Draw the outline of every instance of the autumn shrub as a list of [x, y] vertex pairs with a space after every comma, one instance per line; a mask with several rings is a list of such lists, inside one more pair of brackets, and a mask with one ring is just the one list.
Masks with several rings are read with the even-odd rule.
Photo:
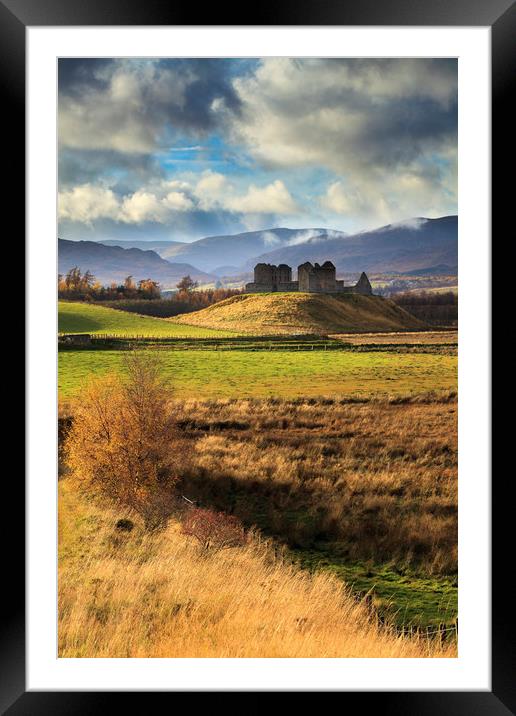
[[150, 529], [163, 523], [173, 507], [175, 497], [172, 489], [178, 478], [179, 461], [178, 454], [180, 450], [177, 430], [169, 408], [170, 391], [161, 376], [158, 357], [133, 353], [125, 361], [126, 374], [122, 377], [110, 375], [92, 380], [83, 391], [75, 409], [73, 423], [68, 432], [65, 447], [65, 459], [76, 480], [84, 487], [138, 513]]
[[182, 528], [183, 534], [195, 537], [201, 544], [204, 549], [213, 548], [221, 549], [227, 547], [234, 547], [243, 546], [248, 539], [242, 523], [236, 516], [225, 513], [203, 508], [191, 507], [183, 517]]

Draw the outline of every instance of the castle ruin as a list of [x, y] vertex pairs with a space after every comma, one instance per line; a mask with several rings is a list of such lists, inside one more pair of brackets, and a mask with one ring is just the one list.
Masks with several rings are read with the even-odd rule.
[[344, 286], [344, 280], [336, 280], [336, 269], [332, 261], [325, 261], [322, 265], [306, 262], [298, 266], [298, 281], [292, 281], [292, 268], [286, 264], [274, 265], [259, 262], [254, 269], [254, 281], [246, 284], [245, 288], [247, 293], [262, 292], [287, 291], [325, 293], [350, 293], [368, 295], [372, 295], [372, 288], [367, 276], [363, 271], [356, 285], [350, 286]]

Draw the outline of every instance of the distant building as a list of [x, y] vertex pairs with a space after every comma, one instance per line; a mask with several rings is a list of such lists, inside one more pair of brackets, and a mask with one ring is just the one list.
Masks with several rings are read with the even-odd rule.
[[247, 293], [260, 292], [287, 291], [325, 293], [355, 293], [367, 295], [372, 295], [372, 288], [367, 276], [363, 271], [358, 281], [354, 286], [344, 286], [344, 280], [336, 280], [336, 269], [332, 261], [327, 261], [322, 264], [306, 262], [298, 266], [298, 281], [292, 281], [292, 268], [285, 264], [275, 265], [260, 263], [254, 267], [254, 281], [245, 285]]

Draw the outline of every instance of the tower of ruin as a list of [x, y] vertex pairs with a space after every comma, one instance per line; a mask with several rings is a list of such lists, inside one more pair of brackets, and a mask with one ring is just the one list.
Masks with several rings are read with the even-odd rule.
[[336, 272], [336, 268], [332, 262], [327, 261], [321, 265], [316, 262], [314, 266], [310, 262], [306, 262], [298, 267], [298, 290], [304, 292], [314, 292], [331, 293], [337, 291]]
[[316, 293], [354, 293], [366, 295], [372, 295], [372, 288], [367, 276], [363, 271], [358, 281], [354, 286], [345, 286], [343, 280], [336, 279], [336, 266], [330, 261], [326, 261], [321, 265], [317, 263], [313, 264], [308, 261], [298, 266], [298, 281], [292, 281], [292, 268], [285, 264], [274, 265], [265, 263], [257, 263], [254, 269], [254, 281], [246, 285], [246, 292], [252, 293], [257, 292], [294, 291]]
[[263, 263], [258, 263], [254, 269], [254, 282], [246, 285], [246, 291], [251, 292], [291, 291], [298, 291], [297, 282], [292, 281], [292, 268], [285, 264], [274, 265]]

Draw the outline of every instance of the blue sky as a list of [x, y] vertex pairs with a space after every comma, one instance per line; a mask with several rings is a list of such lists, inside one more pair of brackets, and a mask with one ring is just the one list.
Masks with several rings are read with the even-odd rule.
[[189, 241], [209, 235], [285, 226], [295, 228], [327, 227], [353, 232], [419, 216], [436, 217], [457, 212], [457, 61], [452, 59], [320, 59], [264, 58], [252, 60], [226, 59], [60, 59], [59, 70], [59, 236], [70, 239], [153, 239]]

